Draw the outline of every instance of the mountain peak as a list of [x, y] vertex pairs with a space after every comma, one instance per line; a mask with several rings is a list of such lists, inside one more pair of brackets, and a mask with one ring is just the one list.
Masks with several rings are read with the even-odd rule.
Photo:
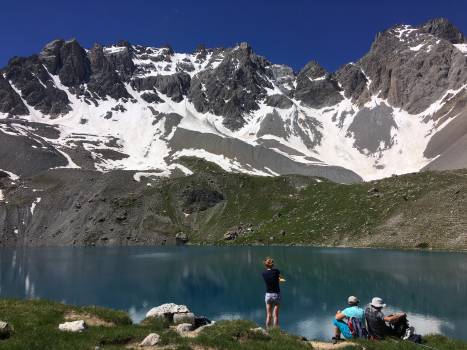
[[448, 40], [453, 44], [457, 44], [464, 43], [466, 40], [464, 35], [455, 25], [445, 18], [436, 18], [431, 20], [430, 20], [424, 24], [420, 27], [423, 31], [431, 34], [442, 39]]

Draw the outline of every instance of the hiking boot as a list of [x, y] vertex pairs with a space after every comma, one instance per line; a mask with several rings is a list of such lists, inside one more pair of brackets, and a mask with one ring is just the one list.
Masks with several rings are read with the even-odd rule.
[[339, 343], [339, 342], [343, 341], [343, 339], [339, 337], [332, 337], [332, 343], [335, 344]]

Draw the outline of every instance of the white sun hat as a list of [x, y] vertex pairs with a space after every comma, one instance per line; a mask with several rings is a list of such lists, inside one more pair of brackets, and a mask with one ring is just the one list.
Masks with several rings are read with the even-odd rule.
[[378, 308], [382, 308], [386, 307], [386, 305], [383, 300], [383, 299], [378, 297], [374, 297], [371, 302], [371, 305], [374, 307]]

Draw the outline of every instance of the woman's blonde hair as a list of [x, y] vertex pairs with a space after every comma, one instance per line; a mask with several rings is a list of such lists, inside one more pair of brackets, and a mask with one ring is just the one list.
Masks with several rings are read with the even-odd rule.
[[268, 257], [266, 257], [263, 262], [265, 267], [268, 268], [272, 268], [274, 265], [274, 260], [272, 258]]

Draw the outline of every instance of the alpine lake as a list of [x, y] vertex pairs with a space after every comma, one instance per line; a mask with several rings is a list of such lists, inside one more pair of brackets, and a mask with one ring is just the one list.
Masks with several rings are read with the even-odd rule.
[[0, 248], [0, 298], [35, 298], [48, 299], [76, 305], [98, 305], [127, 311], [135, 322], [141, 321], [150, 308], [168, 302], [187, 305], [195, 314], [205, 316], [213, 320], [226, 319], [250, 319], [264, 326], [264, 284], [261, 276], [263, 258], [272, 256], [286, 281], [282, 284], [281, 327], [291, 333], [314, 339], [330, 339], [332, 332], [332, 320], [336, 311], [345, 308], [348, 295], [356, 295], [361, 299], [363, 308], [374, 296], [382, 297], [388, 305], [386, 312], [404, 311], [408, 313], [409, 321], [419, 334], [440, 333], [457, 339], [467, 339], [467, 254], [451, 252], [295, 247], [218, 247], [177, 246], [173, 247], [153, 247], [77, 248], [65, 247], [43, 248]]

